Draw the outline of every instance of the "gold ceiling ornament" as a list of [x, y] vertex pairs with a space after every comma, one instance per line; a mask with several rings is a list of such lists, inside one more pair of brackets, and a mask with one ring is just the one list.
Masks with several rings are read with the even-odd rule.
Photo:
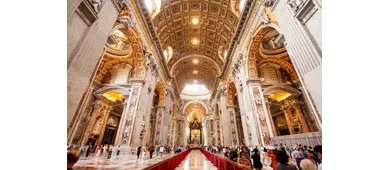
[[122, 92], [110, 91], [112, 92], [107, 92], [103, 94], [104, 97], [109, 100], [113, 102], [116, 102], [121, 100], [125, 98], [125, 97]]
[[284, 100], [291, 96], [291, 94], [287, 92], [283, 91], [275, 91], [270, 94], [268, 96], [269, 99], [275, 100], [279, 102]]

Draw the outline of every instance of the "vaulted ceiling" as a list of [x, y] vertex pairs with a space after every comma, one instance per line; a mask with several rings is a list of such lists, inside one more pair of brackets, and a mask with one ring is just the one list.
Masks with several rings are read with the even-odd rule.
[[[161, 45], [161, 49], [165, 49], [169, 46], [173, 51], [172, 57], [166, 63], [171, 76], [175, 78], [179, 92], [184, 88], [185, 84], [196, 80], [201, 83], [204, 83], [211, 92], [216, 79], [221, 73], [225, 61], [224, 57], [217, 54], [221, 54], [221, 49], [228, 49], [238, 24], [238, 12], [232, 9], [237, 8], [237, 1], [223, 0], [163, 0], [158, 13], [151, 16], [154, 29]], [[193, 60], [199, 60], [199, 63], [194, 63]]]
[[186, 112], [184, 112], [186, 116], [190, 122], [194, 121], [195, 117], [200, 123], [204, 117], [207, 111], [205, 107], [200, 103], [199, 102], [195, 102], [186, 106], [185, 111]]

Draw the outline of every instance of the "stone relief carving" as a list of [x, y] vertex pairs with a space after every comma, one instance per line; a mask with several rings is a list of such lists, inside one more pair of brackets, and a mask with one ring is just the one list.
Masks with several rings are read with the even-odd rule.
[[139, 86], [138, 88], [134, 88], [131, 100], [129, 101], [130, 103], [130, 107], [127, 114], [126, 115], [126, 119], [124, 127], [124, 130], [122, 134], [122, 144], [127, 144], [128, 141], [130, 137], [130, 134], [132, 129], [133, 117], [135, 116], [133, 116], [136, 111], [136, 104], [138, 100]]
[[128, 28], [134, 26], [135, 24], [132, 20], [132, 16], [129, 8], [125, 7], [121, 13], [119, 14], [118, 21], [124, 25]]
[[102, 5], [102, 0], [90, 0], [91, 3], [93, 7], [95, 12], [98, 13], [99, 13], [100, 10]]
[[93, 135], [99, 135], [100, 133], [101, 128], [103, 123], [102, 117], [100, 117], [97, 122], [96, 122], [92, 132]]
[[274, 4], [275, 0], [264, 0], [263, 3], [264, 6], [266, 7], [270, 7]]
[[294, 12], [298, 11], [299, 7], [303, 2], [303, 0], [288, 0], [287, 2], [289, 6], [293, 9]]
[[155, 77], [159, 77], [159, 73], [158, 70], [159, 68], [156, 61], [155, 60], [155, 59], [150, 51], [151, 50], [149, 50], [145, 47], [144, 46], [145, 50], [144, 48], [145, 58], [144, 56], [146, 66], [149, 67], [150, 70], [152, 75]]
[[145, 116], [143, 115], [141, 126], [141, 131], [140, 136], [141, 140], [142, 140], [146, 131], [145, 128], [146, 124], [145, 120]]

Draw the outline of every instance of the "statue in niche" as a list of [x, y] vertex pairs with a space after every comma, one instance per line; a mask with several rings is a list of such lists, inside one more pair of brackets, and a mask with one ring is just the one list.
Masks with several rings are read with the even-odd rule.
[[270, 19], [266, 13], [264, 13], [260, 18], [260, 23], [264, 24], [268, 24], [270, 21]]
[[100, 133], [101, 128], [103, 121], [101, 117], [99, 119], [95, 124], [92, 134], [95, 135], [99, 135]]
[[91, 3], [96, 13], [98, 13], [101, 8], [102, 2], [102, 0], [90, 0]]
[[141, 130], [142, 128], [140, 135], [140, 137], [142, 140], [146, 131], [145, 128], [146, 125], [145, 118], [143, 115], [143, 120], [141, 124]]

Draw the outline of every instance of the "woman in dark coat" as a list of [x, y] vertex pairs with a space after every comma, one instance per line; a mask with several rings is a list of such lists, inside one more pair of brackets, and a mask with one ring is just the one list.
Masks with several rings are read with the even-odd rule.
[[254, 153], [251, 157], [252, 160], [253, 158], [253, 164], [255, 169], [258, 170], [262, 169], [263, 166], [260, 160], [260, 156], [257, 149], [256, 150], [255, 148]]

